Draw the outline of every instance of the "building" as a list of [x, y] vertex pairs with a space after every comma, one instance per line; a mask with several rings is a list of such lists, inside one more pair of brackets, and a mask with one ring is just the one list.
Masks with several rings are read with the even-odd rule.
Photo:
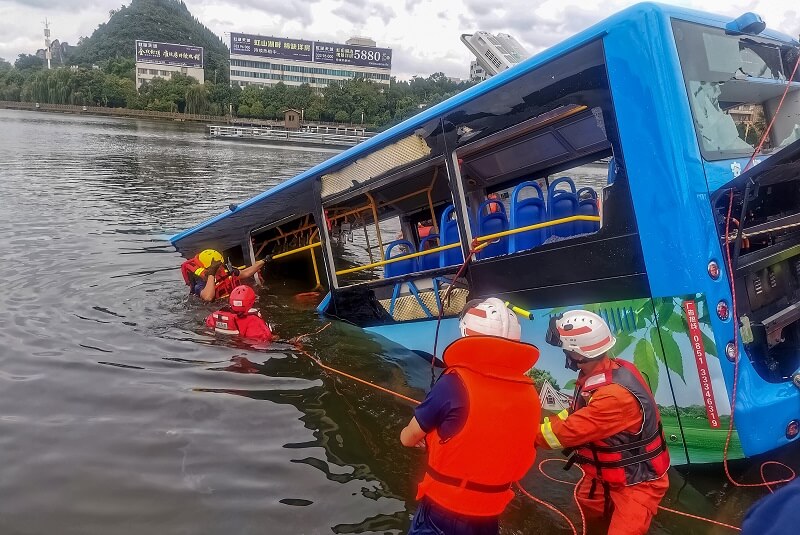
[[569, 408], [571, 401], [571, 396], [555, 389], [549, 381], [544, 381], [539, 392], [540, 402], [543, 409], [552, 412], [557, 413]]
[[473, 60], [470, 64], [470, 72], [469, 79], [474, 82], [479, 82], [483, 81], [487, 78], [487, 74], [485, 69], [476, 61], [478, 60]]
[[495, 35], [484, 31], [478, 31], [473, 34], [461, 34], [461, 40], [475, 56], [478, 63], [485, 71], [486, 78], [514, 66], [530, 56], [530, 55], [512, 35], [500, 33]]
[[353, 37], [343, 44], [279, 37], [232, 33], [230, 45], [230, 84], [247, 85], [274, 85], [281, 82], [287, 85], [297, 86], [307, 84], [319, 90], [334, 82], [359, 78], [386, 85], [390, 83], [392, 53], [391, 49], [375, 47], [375, 40], [363, 37]]
[[137, 91], [143, 83], [158, 77], [163, 78], [169, 78], [177, 73], [186, 75], [194, 78], [200, 83], [204, 83], [204, 52], [202, 47], [176, 44], [136, 40], [136, 85]]
[[291, 108], [287, 108], [289, 109], [284, 110], [284, 125], [287, 130], [299, 130], [302, 124], [302, 112], [303, 111]]

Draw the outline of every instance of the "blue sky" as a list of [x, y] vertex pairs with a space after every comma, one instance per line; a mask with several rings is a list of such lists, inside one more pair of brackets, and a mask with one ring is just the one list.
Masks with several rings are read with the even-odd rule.
[[[527, 0], [184, 0], [190, 11], [204, 24], [227, 41], [226, 32], [241, 32], [342, 42], [353, 35], [371, 36], [379, 45], [394, 48], [393, 73], [402, 78], [442, 71], [450, 76], [467, 77], [471, 56], [459, 39], [461, 34], [477, 30], [512, 33], [532, 54], [552, 45], [617, 11], [636, 2], [627, 0], [546, 0], [535, 2]], [[89, 36], [97, 25], [108, 20], [108, 11], [119, 7], [124, 0], [0, 0], [0, 56], [12, 61], [21, 53], [32, 53], [43, 47], [42, 22], [46, 18], [50, 21], [53, 38], [75, 44], [80, 36]], [[735, 16], [747, 11], [753, 11], [761, 15], [770, 27], [796, 36], [800, 31], [800, 2], [793, 0], [675, 0], [669, 3]]]

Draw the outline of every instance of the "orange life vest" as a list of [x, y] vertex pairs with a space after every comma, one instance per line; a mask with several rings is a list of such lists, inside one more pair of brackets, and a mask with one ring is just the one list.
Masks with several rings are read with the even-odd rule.
[[510, 485], [524, 476], [534, 462], [536, 453], [534, 445], [540, 422], [540, 401], [532, 380], [524, 375], [538, 360], [539, 350], [534, 346], [491, 336], [468, 336], [457, 340], [445, 349], [443, 356], [447, 369], [445, 373], [456, 373], [462, 382], [468, 395], [468, 415], [463, 428], [448, 440], [442, 440], [435, 429], [427, 435], [428, 469], [418, 488], [417, 499], [424, 497], [455, 513], [474, 516], [495, 516], [501, 514], [514, 495]]
[[[230, 274], [225, 266], [220, 266], [215, 276], [215, 299], [226, 298], [235, 287], [239, 285], [239, 279], [236, 275]], [[190, 286], [190, 291], [192, 287], [192, 277], [196, 277], [207, 281], [206, 269], [196, 256], [181, 263], [181, 272], [186, 285]]]
[[628, 390], [637, 400], [641, 408], [643, 417], [641, 429], [637, 434], [624, 431], [602, 440], [587, 444], [576, 449], [574, 460], [581, 465], [588, 476], [612, 484], [632, 485], [657, 479], [665, 473], [670, 465], [670, 459], [655, 399], [635, 365], [623, 360], [614, 360], [620, 367], [587, 378], [583, 385], [576, 391], [571, 413], [587, 405], [586, 397], [582, 393], [590, 393], [608, 384], [616, 384]]

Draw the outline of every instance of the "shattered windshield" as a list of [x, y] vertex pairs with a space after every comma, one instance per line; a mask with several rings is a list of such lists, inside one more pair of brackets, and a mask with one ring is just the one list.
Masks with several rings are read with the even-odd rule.
[[[778, 105], [798, 56], [797, 45], [746, 35], [728, 35], [724, 30], [678, 20], [673, 20], [673, 29], [698, 139], [704, 158], [712, 160], [749, 156], [758, 144]], [[800, 138], [800, 71], [795, 77], [762, 151], [766, 153], [773, 152]]]

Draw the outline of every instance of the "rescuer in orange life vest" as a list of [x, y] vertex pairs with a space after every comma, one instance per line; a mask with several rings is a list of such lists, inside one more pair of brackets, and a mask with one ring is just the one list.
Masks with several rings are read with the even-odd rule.
[[536, 346], [520, 343], [521, 327], [515, 315], [499, 298], [489, 298], [482, 302], [469, 302], [463, 311], [459, 324], [462, 337], [448, 346], [442, 354], [446, 369], [424, 400], [415, 410], [414, 416], [401, 433], [400, 440], [407, 447], [428, 447], [427, 470], [416, 494], [420, 502], [409, 531], [410, 535], [437, 533], [452, 535], [494, 535], [498, 533], [498, 517], [514, 496], [511, 485], [525, 475], [535, 460], [535, 443], [540, 420], [540, 403], [533, 381], [525, 375], [538, 359], [539, 351]]
[[256, 299], [256, 295], [253, 289], [245, 285], [240, 285], [233, 289], [230, 296], [228, 305], [206, 317], [206, 325], [218, 333], [230, 335], [237, 335], [243, 338], [254, 339], [266, 342], [271, 341], [273, 336], [270, 328], [262, 318], [258, 310], [253, 307]]
[[551, 318], [547, 336], [547, 343], [562, 348], [566, 355], [566, 367], [579, 372], [574, 399], [570, 408], [554, 416], [545, 418], [537, 444], [544, 447], [572, 451], [570, 462], [580, 463], [586, 475], [578, 484], [577, 499], [587, 518], [601, 520], [609, 535], [641, 535], [646, 533], [669, 484], [667, 473], [670, 461], [657, 404], [647, 384], [635, 366], [627, 361], [609, 358], [607, 354], [616, 342], [607, 324], [599, 315], [583, 310], [574, 310]]
[[181, 270], [185, 283], [189, 288], [191, 294], [197, 295], [205, 301], [211, 301], [222, 298], [227, 297], [235, 287], [239, 285], [241, 279], [249, 278], [258, 272], [270, 258], [269, 256], [257, 261], [251, 266], [240, 270], [224, 264], [222, 253], [212, 249], [205, 249], [194, 257], [182, 263]]

